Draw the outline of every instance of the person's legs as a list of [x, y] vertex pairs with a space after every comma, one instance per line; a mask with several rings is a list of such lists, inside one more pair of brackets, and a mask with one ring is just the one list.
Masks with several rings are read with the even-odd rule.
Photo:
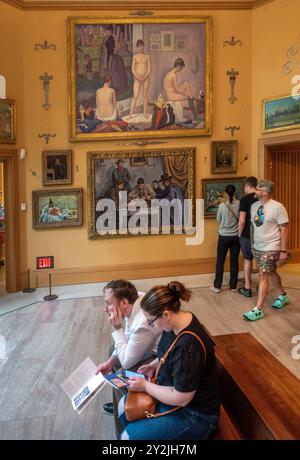
[[240, 249], [239, 241], [237, 236], [233, 237], [231, 242], [230, 249], [230, 280], [229, 284], [231, 289], [236, 289], [238, 281], [238, 277], [239, 265], [238, 260]]
[[273, 271], [269, 273], [272, 283], [276, 289], [278, 292], [279, 290], [279, 294], [285, 294], [285, 290], [282, 285], [281, 279], [279, 275], [276, 271]]
[[220, 289], [222, 285], [224, 269], [224, 264], [225, 262], [228, 249], [227, 241], [227, 237], [226, 237], [219, 235], [217, 249], [217, 255], [216, 270], [214, 283], [214, 287]]
[[259, 280], [258, 297], [256, 307], [260, 309], [262, 309], [264, 304], [265, 299], [267, 295], [269, 284], [269, 273], [265, 272], [260, 269], [259, 276]]
[[136, 106], [139, 94], [141, 85], [141, 82], [139, 81], [135, 78], [134, 80], [133, 89], [133, 98], [131, 104], [130, 113], [130, 117], [132, 117]]
[[146, 117], [148, 109], [148, 95], [150, 79], [149, 76], [143, 83], [143, 113], [145, 117]]
[[252, 260], [250, 260], [244, 259], [244, 267], [245, 285], [245, 289], [250, 290], [251, 288], [251, 283], [252, 265]]
[[[218, 418], [217, 416], [210, 416], [188, 408], [182, 408], [171, 414], [156, 418], [143, 419], [133, 422], [128, 423], [121, 436], [121, 440], [196, 440], [207, 439], [216, 429]], [[163, 412], [171, 407], [159, 402], [158, 411]]]

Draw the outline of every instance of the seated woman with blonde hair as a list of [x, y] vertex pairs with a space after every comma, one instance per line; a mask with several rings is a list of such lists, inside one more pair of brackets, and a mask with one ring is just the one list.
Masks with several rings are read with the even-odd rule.
[[[183, 284], [174, 281], [165, 286], [157, 286], [151, 289], [142, 299], [141, 306], [149, 326], [156, 327], [163, 331], [158, 347], [157, 358], [149, 364], [144, 365], [137, 370], [150, 378], [154, 376], [158, 367], [157, 383], [137, 377], [129, 379], [131, 391], [144, 391], [158, 400], [156, 415], [170, 410], [168, 414], [156, 417], [147, 418], [131, 422], [127, 421], [124, 410], [124, 398], [120, 401], [119, 410], [120, 420], [124, 428], [121, 436], [121, 440], [195, 440], [206, 439], [211, 436], [217, 426], [220, 408], [220, 402], [217, 378], [217, 369], [213, 342], [204, 328], [193, 313], [181, 310], [181, 300], [188, 302], [192, 292], [185, 288]], [[164, 362], [159, 365], [159, 361], [177, 338], [176, 343], [167, 356]]]

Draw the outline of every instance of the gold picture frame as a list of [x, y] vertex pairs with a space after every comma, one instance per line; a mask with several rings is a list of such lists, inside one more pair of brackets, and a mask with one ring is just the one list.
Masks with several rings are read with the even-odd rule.
[[48, 150], [42, 152], [42, 181], [43, 185], [67, 185], [72, 183], [72, 150]]
[[34, 229], [43, 229], [69, 227], [82, 226], [83, 222], [83, 213], [82, 209], [83, 195], [83, 188], [73, 188], [71, 189], [54, 189], [32, 190], [32, 220]]
[[232, 141], [211, 141], [211, 173], [214, 174], [237, 173], [237, 155], [238, 141], [234, 140]]
[[263, 107], [263, 123], [262, 132], [266, 133], [282, 131], [300, 128], [300, 96], [294, 96], [289, 95], [271, 99], [266, 99], [262, 101]]
[[[69, 134], [70, 141], [92, 141], [97, 140], [160, 137], [206, 136], [211, 134], [212, 99], [211, 78], [212, 28], [212, 16], [184, 17], [177, 18], [92, 18], [68, 17]], [[134, 102], [133, 93], [133, 83], [137, 77], [132, 72], [132, 63], [134, 55], [137, 63], [141, 40], [148, 60], [149, 81], [146, 92], [147, 98], [145, 102], [142, 96]], [[174, 40], [181, 38], [188, 40], [186, 48], [174, 56], [174, 51], [163, 51], [157, 46], [151, 50], [153, 34], [163, 34], [173, 32]], [[177, 58], [181, 58], [176, 65], [181, 68], [176, 78], [184, 90], [187, 98], [183, 101], [178, 101], [171, 93], [172, 84], [167, 79], [175, 76], [171, 75]], [[109, 97], [110, 103], [102, 103], [104, 91]], [[154, 63], [159, 72], [150, 73]], [[143, 95], [144, 83], [140, 83], [140, 91]]]
[[[116, 226], [109, 231], [102, 231], [99, 224], [100, 209], [108, 204], [107, 199], [114, 200], [117, 212], [122, 208], [118, 191], [126, 191], [127, 194], [124, 211], [128, 211], [134, 203], [138, 206], [140, 198], [146, 200], [150, 210], [151, 200], [170, 199], [170, 185], [175, 185], [176, 190], [181, 192], [183, 201], [186, 197], [190, 199], [189, 217], [191, 226], [195, 224], [195, 147], [179, 148], [157, 150], [97, 152], [88, 152], [87, 162], [88, 191], [88, 239], [98, 239], [134, 236], [127, 231], [122, 232], [116, 219]], [[135, 236], [141, 236], [147, 234], [153, 235], [150, 231], [150, 219], [151, 213], [147, 209], [148, 223], [144, 228], [145, 232], [136, 232]], [[133, 160], [142, 157], [148, 161], [132, 168]], [[156, 234], [163, 234], [164, 230], [160, 220]], [[141, 181], [144, 185], [142, 196], [139, 192], [138, 185]], [[170, 231], [165, 233], [174, 234], [174, 227], [171, 221]], [[117, 186], [122, 182], [121, 190]], [[128, 219], [134, 214], [130, 213]], [[122, 163], [122, 170], [119, 169]]]
[[244, 182], [246, 178], [245, 176], [243, 177], [221, 178], [216, 178], [202, 179], [202, 197], [204, 201], [204, 214], [205, 218], [215, 218], [217, 213], [218, 208], [221, 203], [225, 201], [224, 195], [226, 186], [231, 184], [236, 187], [236, 195], [239, 200], [244, 196]]
[[0, 143], [5, 144], [9, 143], [14, 144], [16, 143], [16, 102], [11, 99], [0, 99]]

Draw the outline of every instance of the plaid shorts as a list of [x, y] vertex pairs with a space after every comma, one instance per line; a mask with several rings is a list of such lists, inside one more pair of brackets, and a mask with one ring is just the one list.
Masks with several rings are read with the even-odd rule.
[[257, 251], [256, 249], [252, 248], [252, 252], [255, 258], [257, 265], [258, 269], [263, 272], [268, 273], [276, 270], [280, 254], [280, 251]]

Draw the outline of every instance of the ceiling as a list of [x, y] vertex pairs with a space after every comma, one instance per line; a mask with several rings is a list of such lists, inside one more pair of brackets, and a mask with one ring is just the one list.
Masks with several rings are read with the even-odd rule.
[[[143, 8], [149, 10], [153, 9], [158, 10], [174, 10], [174, 7], [185, 10], [224, 9], [252, 9], [275, 0], [185, 0], [139, 0], [52, 0], [0, 0], [1, 1], [9, 4], [21, 9], [31, 10], [36, 9], [63, 10], [109, 10], [114, 11], [127, 9], [139, 11]], [[136, 14], [137, 16], [142, 14]]]

